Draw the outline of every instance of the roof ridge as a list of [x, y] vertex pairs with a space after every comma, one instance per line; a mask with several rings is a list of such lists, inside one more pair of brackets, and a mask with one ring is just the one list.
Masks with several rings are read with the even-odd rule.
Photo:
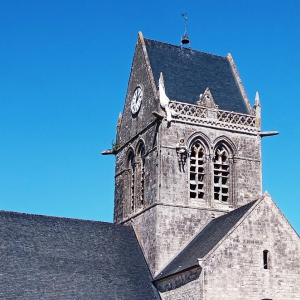
[[118, 224], [106, 221], [94, 220], [84, 219], [68, 217], [59, 216], [55, 216], [39, 214], [30, 213], [18, 212], [14, 211], [0, 210], [0, 214], [4, 213], [5, 214], [10, 214], [23, 216], [27, 216], [40, 217], [52, 219], [57, 219], [80, 221], [98, 223], [104, 223], [112, 225], [120, 226], [124, 227], [128, 227], [121, 224]]
[[227, 59], [227, 56], [217, 55], [219, 54], [214, 54], [207, 52], [191, 48], [181, 47], [183, 46], [177, 45], [176, 45], [169, 43], [156, 40], [147, 38], [144, 37], [144, 40], [155, 42], [171, 46], [183, 49], [186, 51], [193, 51], [201, 53], [212, 56], [216, 56], [222, 58]]

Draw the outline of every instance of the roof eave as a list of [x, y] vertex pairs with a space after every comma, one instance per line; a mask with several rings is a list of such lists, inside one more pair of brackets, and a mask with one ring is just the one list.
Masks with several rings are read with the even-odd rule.
[[157, 283], [163, 281], [167, 279], [168, 280], [184, 273], [186, 273], [194, 269], [198, 269], [198, 268], [202, 269], [203, 268], [199, 265], [201, 264], [196, 264], [181, 270], [180, 271], [165, 275], [166, 276], [158, 277], [158, 276], [153, 279], [153, 282]]

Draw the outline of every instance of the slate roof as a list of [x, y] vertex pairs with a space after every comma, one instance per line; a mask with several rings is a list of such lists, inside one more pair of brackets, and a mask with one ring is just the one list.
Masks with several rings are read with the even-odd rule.
[[168, 276], [199, 265], [198, 262], [198, 258], [202, 258], [210, 252], [217, 244], [237, 223], [254, 204], [257, 201], [253, 201], [243, 206], [224, 215], [212, 220], [178, 255], [170, 262], [160, 274], [156, 276], [155, 280], [161, 279]]
[[160, 72], [164, 73], [163, 74], [166, 92], [167, 96], [172, 100], [193, 104], [199, 101], [199, 95], [204, 93], [207, 87], [209, 87], [216, 104], [223, 110], [231, 111], [248, 114], [249, 112], [227, 57], [218, 56], [178, 46], [168, 44], [148, 39], [144, 39], [156, 85], [158, 87]]
[[35, 300], [46, 299], [67, 300], [82, 299], [86, 300], [103, 299], [108, 300], [137, 299], [161, 299], [151, 282], [152, 278], [132, 228], [108, 223], [100, 222], [42, 216], [0, 211], [0, 299], [26, 299]]

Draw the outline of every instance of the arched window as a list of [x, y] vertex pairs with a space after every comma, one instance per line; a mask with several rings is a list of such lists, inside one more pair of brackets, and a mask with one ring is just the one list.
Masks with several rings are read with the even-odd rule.
[[134, 204], [135, 184], [135, 158], [134, 153], [132, 149], [130, 149], [127, 155], [126, 169], [127, 169], [125, 174], [126, 176], [126, 180], [124, 190], [125, 188], [125, 199], [126, 203], [124, 205], [129, 208], [127, 208], [125, 214], [129, 213], [134, 210]]
[[221, 144], [221, 145], [217, 146], [217, 147], [214, 154], [214, 200], [217, 200], [223, 202], [228, 202], [229, 196], [229, 178], [230, 172], [229, 155], [228, 151], [225, 146]]
[[145, 149], [144, 142], [140, 141], [137, 147], [137, 152], [135, 164], [136, 168], [135, 173], [135, 205], [137, 209], [143, 206], [144, 204], [144, 191], [145, 171], [144, 167], [145, 163]]
[[203, 146], [200, 141], [196, 141], [192, 144], [191, 148], [190, 161], [190, 171], [189, 175], [190, 185], [190, 198], [199, 199], [204, 199], [204, 180], [205, 172], [204, 168], [205, 160], [205, 151]]

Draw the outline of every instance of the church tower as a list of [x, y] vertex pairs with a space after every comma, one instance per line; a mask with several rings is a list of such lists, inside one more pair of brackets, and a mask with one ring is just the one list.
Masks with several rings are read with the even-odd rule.
[[261, 107], [257, 93], [253, 109], [250, 104], [230, 53], [225, 57], [201, 52], [188, 48], [168, 44], [144, 38], [141, 31], [138, 35], [123, 113], [119, 117], [115, 148], [102, 154], [112, 153], [116, 155], [115, 185], [114, 222], [133, 226], [149, 266], [153, 275], [157, 274], [189, 241], [213, 219], [250, 202], [262, 195], [261, 154]]

